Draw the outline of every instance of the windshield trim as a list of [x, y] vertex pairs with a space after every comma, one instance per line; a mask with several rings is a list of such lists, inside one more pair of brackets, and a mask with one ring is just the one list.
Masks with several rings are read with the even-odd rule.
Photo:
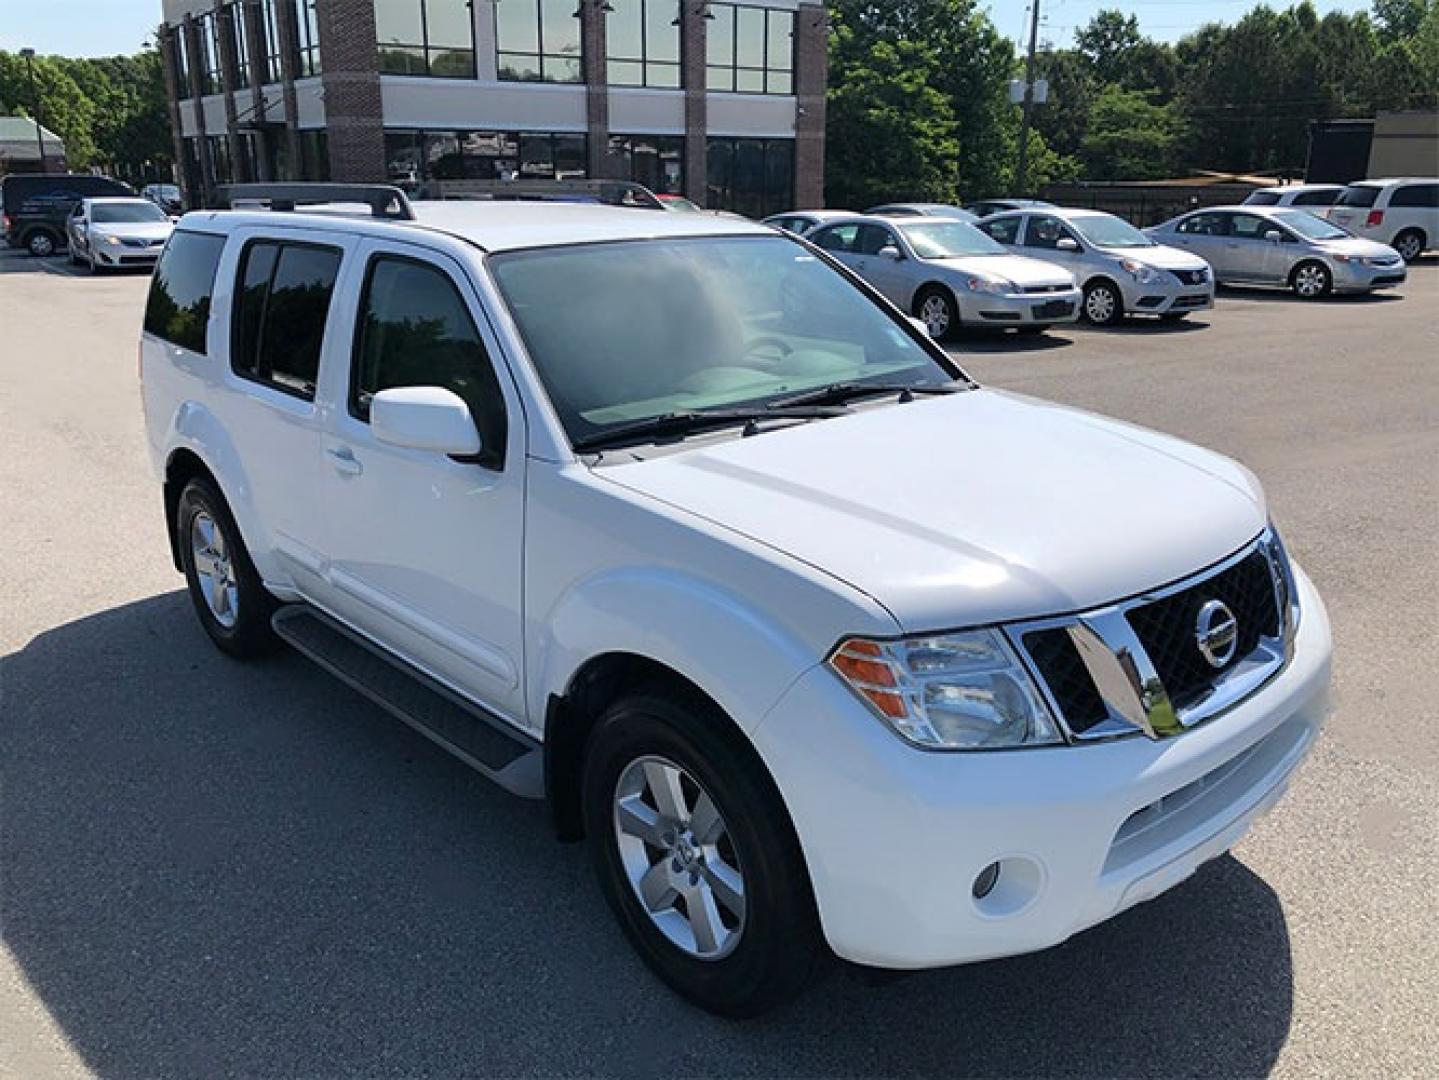
[[[734, 241], [773, 241], [778, 238], [798, 246], [839, 274], [868, 298], [875, 307], [914, 342], [935, 363], [966, 389], [977, 390], [982, 385], [959, 365], [953, 357], [876, 289], [845, 264], [804, 237], [781, 230], [765, 230], [753, 232], [726, 232], [597, 239], [578, 242], [559, 242], [511, 248], [496, 252], [479, 249], [489, 291], [499, 302], [502, 312], [513, 328], [513, 335], [523, 349], [522, 366], [530, 376], [532, 392], [540, 396], [556, 424], [565, 444], [577, 455], [584, 453], [575, 446], [587, 436], [571, 432], [549, 390], [529, 336], [495, 270], [496, 266], [527, 253], [651, 243], [682, 243], [719, 240]], [[745, 408], [746, 402], [729, 403], [726, 408]]]

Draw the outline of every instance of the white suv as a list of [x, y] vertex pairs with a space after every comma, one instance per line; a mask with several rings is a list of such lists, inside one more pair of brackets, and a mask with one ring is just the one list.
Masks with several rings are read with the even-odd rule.
[[1439, 178], [1416, 178], [1359, 181], [1347, 186], [1327, 213], [1328, 220], [1358, 236], [1381, 242], [1397, 250], [1406, 262], [1412, 262], [1425, 251], [1439, 247]]
[[[805, 241], [738, 220], [578, 205], [451, 203], [408, 205], [398, 191], [323, 187], [311, 198], [372, 198], [376, 213], [195, 212], [182, 219], [158, 266], [143, 326], [143, 402], [176, 565], [185, 574], [200, 622], [221, 650], [248, 657], [283, 639], [511, 791], [548, 801], [563, 838], [587, 837], [601, 889], [637, 950], [672, 987], [718, 1013], [752, 1015], [796, 993], [825, 950], [862, 965], [902, 970], [1041, 950], [1169, 888], [1233, 845], [1283, 791], [1326, 717], [1331, 647], [1325, 608], [1274, 532], [1256, 478], [1233, 461], [1144, 429], [977, 386], [898, 309]], [[271, 192], [277, 207], [304, 201], [294, 187]]]

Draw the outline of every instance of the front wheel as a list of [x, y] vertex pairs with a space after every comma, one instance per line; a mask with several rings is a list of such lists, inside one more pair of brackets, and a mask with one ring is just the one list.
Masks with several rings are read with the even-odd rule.
[[807, 982], [822, 948], [806, 866], [782, 800], [749, 746], [716, 707], [696, 695], [654, 687], [618, 700], [597, 722], [586, 758], [582, 793], [586, 832], [601, 890], [630, 941], [653, 971], [677, 992], [709, 1011], [735, 1017], [759, 1015], [796, 996]]
[[1123, 300], [1118, 288], [1111, 282], [1104, 280], [1098, 280], [1086, 286], [1083, 299], [1083, 313], [1085, 320], [1095, 325], [1110, 326], [1117, 324], [1123, 317]]
[[1291, 278], [1291, 286], [1294, 293], [1302, 299], [1311, 300], [1326, 296], [1332, 290], [1332, 276], [1328, 268], [1321, 263], [1312, 261], [1299, 264], [1294, 271]]
[[960, 319], [954, 298], [945, 288], [932, 286], [923, 290], [916, 299], [914, 313], [924, 323], [931, 338], [937, 341], [943, 341], [957, 329]]
[[277, 642], [269, 621], [278, 603], [265, 587], [250, 558], [226, 502], [213, 483], [201, 476], [190, 480], [178, 499], [175, 524], [182, 564], [192, 602], [203, 627], [217, 647], [235, 657], [246, 658], [268, 652]]

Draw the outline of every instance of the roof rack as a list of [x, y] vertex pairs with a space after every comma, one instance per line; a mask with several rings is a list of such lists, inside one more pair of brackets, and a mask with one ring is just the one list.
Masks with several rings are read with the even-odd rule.
[[428, 181], [418, 189], [418, 198], [435, 200], [483, 200], [502, 201], [599, 202], [607, 205], [664, 210], [663, 205], [651, 190], [632, 181], [597, 179], [534, 180], [501, 180], [455, 179]]
[[215, 190], [214, 209], [232, 209], [236, 203], [252, 202], [266, 204], [271, 211], [294, 211], [297, 207], [334, 203], [357, 203], [369, 205], [373, 217], [401, 221], [415, 221], [413, 208], [403, 191], [392, 185], [328, 183], [242, 183], [218, 186]]

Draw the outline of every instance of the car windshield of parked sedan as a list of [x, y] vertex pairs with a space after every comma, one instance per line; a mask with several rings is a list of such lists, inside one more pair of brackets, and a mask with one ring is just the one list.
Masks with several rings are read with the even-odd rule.
[[1274, 214], [1274, 218], [1307, 239], [1316, 240], [1326, 240], [1341, 239], [1351, 236], [1348, 232], [1310, 213], [1303, 211], [1289, 211]]
[[91, 220], [96, 224], [149, 223], [169, 221], [168, 217], [160, 208], [149, 202], [136, 202], [138, 203], [96, 204], [92, 206]]
[[883, 386], [948, 386], [963, 374], [942, 364], [920, 343], [918, 331], [870, 299], [845, 276], [795, 241], [778, 235], [682, 238], [564, 246], [499, 254], [489, 260], [497, 284], [516, 321], [539, 374], [572, 442], [589, 441], [611, 429], [688, 411], [772, 406], [791, 396], [834, 385], [870, 381]]
[[1009, 254], [1004, 247], [987, 235], [968, 223], [955, 221], [930, 221], [904, 224], [898, 227], [910, 245], [921, 259], [938, 259]]
[[1102, 214], [1074, 217], [1068, 222], [1092, 245], [1102, 248], [1129, 248], [1157, 246], [1155, 242], [1129, 223], [1113, 215]]

